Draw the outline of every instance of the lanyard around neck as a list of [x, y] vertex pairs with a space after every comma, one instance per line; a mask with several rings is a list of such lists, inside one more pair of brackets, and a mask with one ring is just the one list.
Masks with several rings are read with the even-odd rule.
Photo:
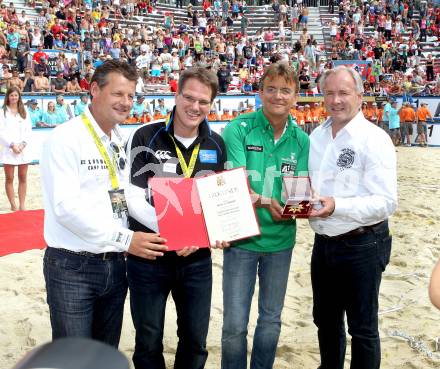
[[190, 178], [194, 170], [196, 162], [200, 147], [200, 143], [197, 144], [194, 148], [191, 155], [190, 160], [188, 166], [180, 149], [177, 145], [174, 138], [175, 137], [170, 136], [174, 144], [175, 148], [181, 168], [185, 178]]
[[[171, 134], [170, 137], [172, 139], [178, 158], [183, 173], [185, 178], [190, 178], [194, 170], [197, 158], [200, 148], [200, 143], [197, 144], [193, 150], [190, 159], [188, 166], [185, 160], [181, 151], [177, 145], [173, 136]], [[165, 123], [166, 127], [168, 127], [171, 123], [171, 116], [173, 115], [169, 115]]]
[[[176, 149], [177, 157], [179, 160], [180, 167], [182, 168], [182, 171], [185, 178], [191, 178], [191, 176], [194, 170], [195, 165], [196, 167], [197, 156], [199, 153], [200, 147], [200, 143], [197, 144], [193, 151], [189, 160], [189, 165], [187, 165], [182, 153], [176, 143], [173, 136], [171, 134], [170, 136], [173, 141], [175, 149]], [[171, 123], [171, 118], [172, 114], [170, 114], [165, 122], [165, 127], [168, 128], [168, 127]]]
[[96, 132], [90, 120], [85, 113], [81, 113], [81, 118], [86, 127], [91, 135], [109, 171], [109, 175], [111, 182], [112, 188], [115, 190], [119, 188], [118, 178], [116, 172], [115, 165], [111, 161], [107, 151], [102, 142], [100, 138]]

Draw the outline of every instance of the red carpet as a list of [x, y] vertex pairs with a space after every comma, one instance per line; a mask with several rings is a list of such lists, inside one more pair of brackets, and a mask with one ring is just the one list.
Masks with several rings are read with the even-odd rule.
[[19, 211], [12, 213], [4, 214], [0, 214], [0, 257], [8, 254], [22, 252], [31, 249], [42, 249], [46, 246], [44, 241], [43, 234], [44, 212], [43, 210], [33, 210], [31, 211]]

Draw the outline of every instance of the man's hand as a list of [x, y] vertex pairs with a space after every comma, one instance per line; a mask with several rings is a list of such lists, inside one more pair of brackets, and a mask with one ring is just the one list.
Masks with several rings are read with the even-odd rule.
[[283, 208], [276, 199], [264, 197], [258, 194], [251, 190], [251, 198], [256, 207], [265, 208], [270, 212], [271, 216], [274, 221], [288, 221], [292, 218], [283, 218], [282, 216]]
[[319, 197], [318, 199], [322, 206], [320, 209], [312, 209], [312, 210], [309, 216], [310, 218], [315, 217], [326, 218], [333, 214], [333, 213], [335, 209], [335, 199], [332, 197]]
[[147, 259], [154, 260], [158, 257], [163, 256], [164, 252], [168, 249], [165, 245], [167, 239], [161, 238], [159, 234], [140, 232], [134, 232], [128, 251], [131, 254], [143, 258]]
[[269, 205], [265, 207], [269, 210], [269, 211], [273, 220], [276, 221], [281, 221], [292, 220], [289, 218], [282, 218], [283, 208], [276, 199], [271, 198], [271, 201]]
[[210, 246], [215, 249], [222, 249], [230, 247], [230, 243], [226, 241], [218, 241], [217, 239], [215, 245]]
[[187, 246], [180, 250], [177, 250], [176, 253], [179, 256], [186, 257], [193, 253], [199, 249], [199, 247], [195, 246]]

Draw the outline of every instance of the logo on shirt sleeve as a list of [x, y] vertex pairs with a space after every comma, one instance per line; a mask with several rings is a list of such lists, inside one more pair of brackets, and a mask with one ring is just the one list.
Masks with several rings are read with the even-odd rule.
[[251, 145], [246, 145], [246, 150], [248, 151], [263, 152], [263, 146]]
[[211, 163], [215, 164], [218, 162], [217, 155], [217, 151], [215, 150], [200, 150], [199, 155], [199, 159], [201, 163]]
[[347, 148], [343, 148], [339, 156], [336, 163], [338, 167], [342, 170], [351, 168], [354, 162], [355, 156], [355, 152], [351, 149]]

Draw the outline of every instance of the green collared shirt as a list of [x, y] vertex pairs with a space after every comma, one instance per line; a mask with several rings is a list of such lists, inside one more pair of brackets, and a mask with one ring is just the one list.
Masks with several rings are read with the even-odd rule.
[[[223, 135], [227, 150], [228, 166], [232, 168], [246, 166], [250, 186], [254, 192], [269, 198], [273, 198], [282, 203], [284, 199], [282, 195], [282, 177], [286, 175], [308, 175], [309, 138], [294, 122], [289, 114], [286, 130], [275, 144], [273, 128], [263, 113], [262, 108], [255, 112], [238, 116], [226, 126]], [[261, 232], [259, 236], [236, 242], [235, 246], [248, 250], [259, 252], [275, 252], [293, 247], [295, 243], [296, 227], [296, 221], [287, 221], [275, 222], [266, 208], [257, 208], [257, 214]]]

